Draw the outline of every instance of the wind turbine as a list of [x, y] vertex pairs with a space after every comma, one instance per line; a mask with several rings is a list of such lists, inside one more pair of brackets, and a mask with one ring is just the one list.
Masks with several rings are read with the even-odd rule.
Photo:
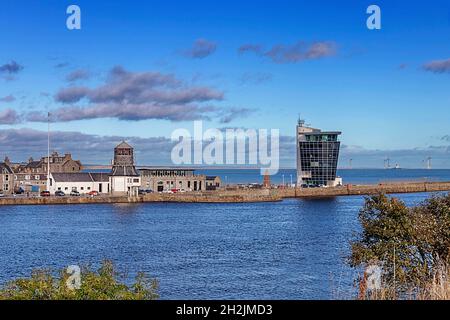
[[388, 157], [387, 156], [384, 160], [384, 168], [386, 169], [390, 168], [390, 160], [392, 160]]
[[431, 162], [432, 158], [430, 157], [429, 157], [425, 160], [427, 160], [427, 168], [428, 170], [432, 169], [432, 165]]

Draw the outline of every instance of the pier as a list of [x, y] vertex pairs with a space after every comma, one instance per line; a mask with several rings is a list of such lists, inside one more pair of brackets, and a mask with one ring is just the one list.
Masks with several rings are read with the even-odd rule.
[[271, 202], [280, 201], [286, 198], [317, 198], [343, 196], [359, 196], [383, 193], [387, 194], [402, 193], [439, 192], [450, 191], [450, 181], [448, 182], [419, 182], [389, 183], [373, 185], [349, 185], [337, 187], [319, 188], [288, 188], [266, 189], [236, 189], [228, 188], [224, 190], [178, 193], [173, 194], [165, 193], [152, 193], [135, 197], [119, 196], [107, 196], [107, 195], [91, 197], [86, 196], [76, 197], [29, 197], [21, 196], [0, 198], [0, 205], [56, 205], [113, 203], [146, 203], [165, 202], [188, 203], [239, 203], [262, 202]]

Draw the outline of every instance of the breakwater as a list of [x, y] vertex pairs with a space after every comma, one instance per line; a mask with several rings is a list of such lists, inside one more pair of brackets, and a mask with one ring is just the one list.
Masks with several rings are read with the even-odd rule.
[[380, 193], [392, 194], [393, 193], [410, 193], [429, 192], [450, 191], [450, 182], [409, 182], [405, 183], [390, 183], [374, 185], [348, 185], [339, 187], [321, 188], [289, 188], [267, 189], [232, 189], [212, 191], [170, 194], [164, 193], [153, 193], [137, 197], [117, 196], [77, 197], [10, 197], [0, 198], [0, 205], [55, 205], [78, 204], [121, 203], [175, 202], [180, 203], [234, 203], [257, 202], [271, 202], [280, 201], [284, 198], [313, 198], [343, 196], [358, 195], [368, 195]]
[[307, 188], [295, 189], [293, 188], [279, 189], [279, 193], [282, 198], [307, 197], [319, 197], [338, 196], [361, 195], [369, 195], [381, 193], [389, 194], [396, 193], [412, 193], [429, 192], [450, 191], [450, 182], [404, 182], [400, 183], [389, 183], [366, 185], [347, 185], [338, 187], [322, 188]]

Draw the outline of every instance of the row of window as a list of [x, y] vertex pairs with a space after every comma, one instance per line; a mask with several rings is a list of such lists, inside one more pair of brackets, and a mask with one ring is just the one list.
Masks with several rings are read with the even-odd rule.
[[168, 176], [191, 176], [194, 174], [190, 171], [179, 170], [175, 171], [165, 170], [162, 171], [156, 170], [154, 171], [150, 171], [148, 175], [148, 171], [144, 171], [143, 177], [144, 176], [155, 176], [159, 177]]
[[[78, 189], [77, 187], [73, 187], [72, 186], [71, 191], [77, 191]], [[64, 187], [64, 191], [68, 191], [69, 189], [69, 187]], [[58, 191], [62, 191], [62, 187], [58, 187], [58, 189], [57, 187]], [[85, 190], [84, 187], [80, 187], [80, 190], [83, 191]], [[86, 190], [90, 191], [91, 189], [91, 187], [87, 187]]]
[[337, 135], [306, 135], [306, 141], [317, 142], [337, 142]]

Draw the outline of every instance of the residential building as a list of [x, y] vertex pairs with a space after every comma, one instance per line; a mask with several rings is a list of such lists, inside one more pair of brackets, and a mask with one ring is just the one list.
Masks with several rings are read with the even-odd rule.
[[8, 160], [6, 157], [5, 162], [0, 162], [0, 193], [7, 195], [12, 194], [14, 191], [14, 175], [13, 171], [8, 162]]
[[305, 126], [303, 119], [298, 121], [296, 136], [297, 156], [297, 186], [308, 185], [333, 186], [342, 184], [342, 179], [336, 177], [337, 166], [339, 154], [340, 144], [338, 137], [341, 133], [337, 131], [322, 131], [318, 129]]
[[[27, 163], [16, 164], [12, 166], [15, 174], [15, 189], [21, 189], [27, 192], [37, 192], [46, 190], [47, 186], [47, 175], [48, 157], [46, 156], [39, 160], [35, 160], [30, 157]], [[56, 152], [53, 152], [50, 156], [50, 173], [74, 173], [82, 171], [82, 163], [78, 160], [73, 160], [71, 154], [65, 154], [63, 157]]]

